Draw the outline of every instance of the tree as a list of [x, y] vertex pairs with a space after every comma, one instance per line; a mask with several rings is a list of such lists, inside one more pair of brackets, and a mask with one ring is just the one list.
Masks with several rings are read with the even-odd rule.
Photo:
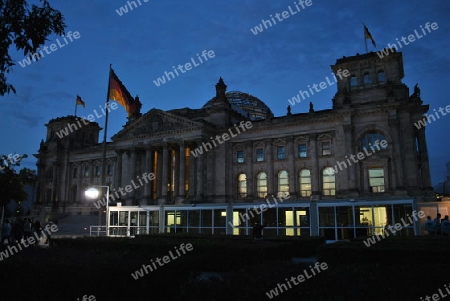
[[52, 34], [62, 35], [66, 26], [64, 22], [64, 18], [60, 11], [52, 8], [47, 0], [39, 0], [40, 6], [33, 4], [30, 9], [26, 0], [0, 0], [0, 95], [2, 96], [11, 92], [16, 93], [15, 87], [7, 82], [7, 74], [12, 72], [12, 68], [15, 64], [9, 53], [10, 46], [14, 44], [17, 50], [22, 51], [25, 56], [34, 52], [49, 39], [46, 38]]
[[[16, 173], [15, 168], [16, 166], [20, 166], [20, 159], [28, 157], [26, 154], [22, 156], [8, 156], [2, 155], [0, 162], [0, 208], [6, 205], [10, 200], [14, 200], [20, 207], [20, 203], [24, 201], [28, 196], [24, 189], [24, 185], [29, 184], [34, 184], [37, 180], [37, 176], [35, 171], [27, 168], [24, 168], [19, 171], [19, 173]], [[21, 158], [18, 160], [12, 160], [9, 158]]]

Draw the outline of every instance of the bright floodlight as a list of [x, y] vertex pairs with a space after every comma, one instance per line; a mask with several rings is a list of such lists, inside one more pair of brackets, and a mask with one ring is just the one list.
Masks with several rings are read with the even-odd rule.
[[90, 188], [85, 191], [85, 196], [89, 198], [94, 199], [98, 198], [99, 194], [99, 190], [95, 188]]

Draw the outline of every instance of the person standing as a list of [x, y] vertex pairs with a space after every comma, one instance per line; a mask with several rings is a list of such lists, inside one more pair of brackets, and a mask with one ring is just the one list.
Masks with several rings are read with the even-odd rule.
[[441, 233], [441, 214], [439, 213], [437, 213], [437, 217], [433, 220], [433, 227], [434, 225], [436, 235], [440, 235]]
[[256, 222], [253, 227], [253, 239], [257, 240], [261, 240], [263, 238], [262, 234], [263, 228], [264, 230], [265, 225], [262, 225], [258, 223], [260, 222]]

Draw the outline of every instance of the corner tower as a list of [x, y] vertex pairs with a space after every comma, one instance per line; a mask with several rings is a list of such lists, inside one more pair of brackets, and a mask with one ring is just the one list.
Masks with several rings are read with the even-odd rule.
[[[404, 74], [402, 53], [393, 49], [389, 55], [381, 55], [375, 52], [349, 57], [344, 57], [336, 61], [336, 64], [331, 67], [336, 76], [338, 82], [337, 86], [338, 90], [333, 100], [333, 108], [340, 108], [358, 105], [370, 102], [405, 100], [409, 99], [408, 88], [402, 81]], [[351, 74], [346, 77], [341, 74], [346, 70]]]

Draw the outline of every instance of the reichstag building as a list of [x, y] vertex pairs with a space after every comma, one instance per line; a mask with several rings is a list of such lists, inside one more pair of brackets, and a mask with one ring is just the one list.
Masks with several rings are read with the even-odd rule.
[[[216, 85], [215, 96], [199, 108], [184, 108], [165, 111], [153, 109], [143, 114], [134, 114], [121, 131], [115, 134], [107, 144], [105, 156], [99, 138], [100, 125], [92, 121], [60, 139], [56, 133], [78, 120], [75, 116], [59, 117], [47, 122], [47, 139], [41, 143], [37, 156], [38, 178], [37, 204], [61, 212], [83, 207], [93, 212], [98, 211], [91, 201], [86, 199], [84, 192], [89, 187], [102, 184], [102, 162], [105, 162], [104, 181], [110, 192], [108, 235], [127, 236], [151, 233], [174, 233], [249, 235], [255, 222], [265, 224], [264, 236], [324, 236], [330, 240], [348, 239], [381, 233], [386, 225], [393, 225], [418, 210], [418, 204], [433, 199], [424, 126], [418, 130], [414, 125], [430, 108], [422, 102], [418, 87], [411, 89], [401, 81], [404, 76], [402, 52], [394, 52], [381, 59], [374, 52], [337, 59], [331, 70], [337, 75], [338, 71], [348, 70], [349, 77], [337, 77], [337, 90], [330, 109], [315, 111], [311, 105], [309, 112], [293, 114], [288, 107], [284, 116], [275, 116], [267, 105], [255, 96], [238, 91], [230, 92], [221, 77]], [[416, 235], [420, 227], [419, 223], [403, 227], [396, 235]]]

